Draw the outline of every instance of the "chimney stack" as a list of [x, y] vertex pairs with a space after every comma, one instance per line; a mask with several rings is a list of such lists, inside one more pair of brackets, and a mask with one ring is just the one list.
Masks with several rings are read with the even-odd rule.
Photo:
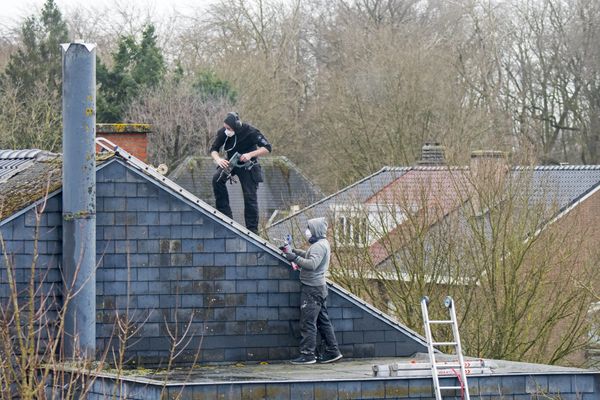
[[506, 153], [501, 151], [489, 150], [479, 150], [471, 152], [471, 159], [469, 169], [475, 195], [472, 197], [474, 213], [480, 215], [500, 201], [506, 190], [506, 180], [509, 169]]
[[494, 150], [476, 150], [471, 152], [470, 169], [472, 175], [485, 179], [489, 179], [495, 176], [495, 180], [500, 177], [504, 176], [508, 170], [507, 156], [505, 152]]
[[418, 166], [441, 166], [446, 165], [445, 154], [445, 147], [437, 143], [425, 143], [421, 151], [421, 158], [418, 162]]
[[[147, 157], [148, 135], [151, 130], [150, 124], [134, 123], [103, 123], [96, 125], [96, 136], [105, 138], [144, 162], [147, 162], [148, 156]], [[98, 145], [95, 150], [99, 153], [100, 149]]]
[[95, 359], [96, 333], [96, 195], [95, 124], [96, 114], [96, 45], [81, 43], [62, 43], [63, 99], [63, 152], [62, 229], [63, 303], [66, 308], [64, 330], [64, 339], [63, 348], [65, 356], [70, 359], [86, 358]]

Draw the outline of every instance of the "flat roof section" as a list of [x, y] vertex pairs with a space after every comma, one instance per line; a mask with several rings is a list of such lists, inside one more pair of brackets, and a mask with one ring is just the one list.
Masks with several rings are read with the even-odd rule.
[[[207, 398], [240, 399], [266, 398], [271, 399], [330, 399], [334, 398], [363, 399], [388, 399], [392, 398], [431, 399], [434, 394], [430, 372], [424, 371], [422, 376], [375, 377], [373, 371], [373, 365], [424, 363], [428, 355], [420, 353], [410, 358], [383, 358], [344, 360], [330, 364], [316, 364], [301, 366], [284, 363], [260, 364], [200, 365], [190, 369], [175, 370], [168, 373], [145, 370], [136, 375], [131, 370], [117, 383], [114, 375], [101, 373], [94, 384], [90, 399], [101, 398], [105, 394], [114, 394], [115, 384], [131, 399], [149, 400], [167, 395], [185, 399]], [[483, 360], [492, 372], [468, 375], [470, 396], [480, 398], [528, 398], [538, 396], [557, 396], [587, 400], [600, 398], [600, 371], [497, 360]], [[455, 377], [441, 378], [441, 386], [461, 385]], [[449, 394], [449, 398], [462, 398], [459, 390]], [[465, 358], [469, 361], [477, 359]]]

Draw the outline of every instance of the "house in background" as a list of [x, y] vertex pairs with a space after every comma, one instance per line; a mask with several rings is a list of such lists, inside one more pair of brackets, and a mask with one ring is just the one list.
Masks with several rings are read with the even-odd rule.
[[[465, 206], [477, 207], [475, 190], [476, 170], [485, 164], [487, 168], [496, 168], [511, 179], [525, 182], [530, 196], [530, 204], [542, 201], [553, 214], [546, 215], [547, 222], [558, 216], [562, 217], [595, 193], [600, 184], [600, 166], [553, 166], [519, 167], [509, 169], [501, 153], [492, 151], [473, 152], [471, 166], [449, 166], [445, 164], [442, 146], [425, 145], [423, 149], [422, 160], [414, 167], [385, 167], [373, 174], [281, 220], [274, 222], [267, 230], [268, 237], [279, 237], [289, 232], [295, 238], [302, 238], [308, 219], [323, 216], [328, 216], [332, 240], [340, 247], [368, 248], [376, 266], [391, 256], [384, 251], [382, 243], [383, 236], [397, 235], [408, 215], [420, 214], [428, 226], [432, 226]], [[493, 186], [493, 181], [488, 186]]]
[[[291, 162], [285, 156], [266, 156], [259, 159], [264, 176], [264, 182], [260, 184], [257, 193], [258, 199], [260, 223], [267, 226], [274, 222], [323, 198], [325, 194], [313, 183]], [[212, 187], [212, 178], [216, 171], [215, 163], [210, 156], [189, 156], [182, 161], [175, 170], [168, 174], [169, 178], [208, 203], [214, 206], [215, 202]], [[233, 219], [240, 223], [244, 223], [244, 206], [241, 186], [235, 178], [235, 182], [227, 185], [229, 194], [230, 204], [233, 215]]]
[[[377, 279], [384, 279], [388, 270], [390, 279], [408, 279], [408, 274], [396, 252], [412, 240], [415, 230], [414, 221], [418, 220], [418, 229], [429, 234], [441, 229], [443, 224], [454, 224], [456, 232], [468, 225], [467, 219], [471, 215], [484, 220], [489, 213], [482, 203], [484, 195], [476, 188], [495, 189], [500, 181], [511, 182], [513, 186], [521, 185], [526, 197], [521, 206], [542, 209], [543, 215], [537, 216], [541, 225], [522, 235], [524, 241], [528, 234], [544, 234], [554, 229], [572, 232], [571, 238], [583, 250], [572, 256], [572, 269], [582, 268], [582, 263], [593, 264], [597, 255], [595, 251], [600, 235], [600, 193], [600, 166], [546, 166], [509, 168], [502, 153], [491, 151], [473, 152], [470, 166], [449, 166], [445, 164], [442, 147], [428, 145], [423, 148], [422, 160], [414, 167], [386, 167], [356, 183], [274, 224], [267, 229], [268, 237], [280, 237], [290, 232], [298, 244], [302, 243], [307, 220], [317, 216], [328, 217], [334, 252], [341, 254], [351, 252], [358, 253], [361, 260], [348, 275], [359, 275], [375, 284]], [[597, 361], [597, 348], [589, 348], [587, 358], [591, 364]], [[339, 265], [340, 274], [347, 273], [351, 266]], [[503, 201], [507, 193], [495, 193], [496, 199]], [[580, 353], [577, 357], [579, 363], [586, 356]], [[440, 283], [448, 282], [449, 277], [442, 277]], [[590, 311], [599, 309], [596, 305], [590, 305]], [[377, 274], [371, 275], [371, 268], [376, 269]], [[383, 301], [387, 297], [383, 294], [378, 298]], [[426, 250], [423, 257], [431, 257]], [[393, 315], [394, 309], [385, 310]]]

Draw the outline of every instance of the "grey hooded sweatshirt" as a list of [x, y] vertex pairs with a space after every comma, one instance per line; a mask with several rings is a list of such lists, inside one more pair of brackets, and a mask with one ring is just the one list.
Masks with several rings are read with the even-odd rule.
[[326, 284], [325, 276], [329, 266], [331, 252], [328, 240], [326, 239], [327, 225], [325, 218], [316, 218], [308, 220], [308, 227], [313, 237], [319, 239], [314, 243], [305, 251], [298, 249], [293, 249], [293, 251], [298, 257], [293, 261], [301, 268], [300, 275], [300, 281], [304, 284], [310, 286], [322, 286]]

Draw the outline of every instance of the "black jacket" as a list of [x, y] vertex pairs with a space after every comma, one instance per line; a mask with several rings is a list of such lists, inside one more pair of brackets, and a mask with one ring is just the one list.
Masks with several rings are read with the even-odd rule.
[[225, 128], [222, 128], [217, 131], [216, 137], [210, 149], [209, 153], [215, 151], [219, 152], [222, 146], [227, 153], [227, 159], [229, 159], [237, 152], [241, 154], [247, 153], [255, 150], [259, 147], [266, 147], [271, 153], [272, 147], [264, 135], [256, 128], [246, 123], [243, 123], [241, 128], [236, 129], [234, 137], [228, 138], [225, 134]]

